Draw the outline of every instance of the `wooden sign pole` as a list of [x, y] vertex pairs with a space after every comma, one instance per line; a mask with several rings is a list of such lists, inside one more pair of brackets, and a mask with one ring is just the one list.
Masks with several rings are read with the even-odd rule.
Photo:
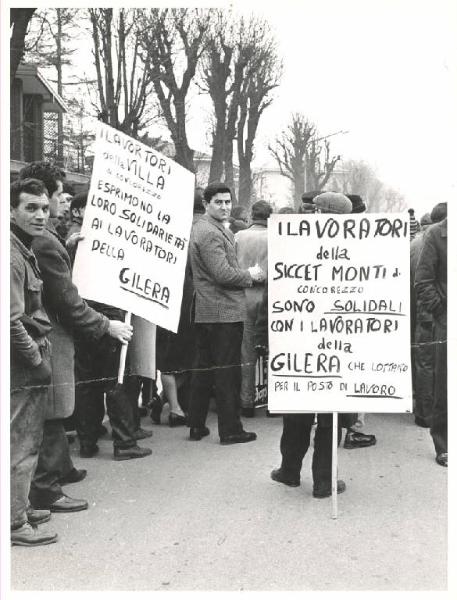
[[[118, 383], [122, 384], [124, 378], [126, 358], [128, 346], [128, 342], [122, 345], [120, 355], [120, 361], [118, 373]], [[130, 325], [131, 321], [131, 317], [132, 313], [127, 311], [125, 316], [125, 320], [124, 320], [126, 324]]]

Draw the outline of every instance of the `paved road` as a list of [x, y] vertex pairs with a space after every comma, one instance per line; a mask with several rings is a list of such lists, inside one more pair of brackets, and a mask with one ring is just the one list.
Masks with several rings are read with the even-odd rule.
[[[347, 491], [339, 497], [339, 519], [331, 520], [331, 499], [317, 500], [311, 496], [310, 457], [306, 456], [300, 488], [288, 488], [269, 479], [270, 470], [279, 465], [280, 418], [267, 419], [262, 411], [255, 419], [245, 420], [245, 427], [259, 433], [257, 442], [244, 445], [219, 446], [214, 413], [210, 417], [211, 436], [197, 443], [186, 440], [188, 429], [154, 425], [154, 437], [146, 442], [154, 450], [151, 457], [135, 461], [113, 462], [110, 439], [101, 440], [101, 453], [96, 459], [75, 459], [76, 465], [90, 470], [85, 481], [65, 488], [70, 495], [90, 499], [90, 510], [74, 514], [54, 515], [50, 524], [60, 536], [59, 543], [39, 548], [12, 548], [12, 590], [284, 590], [446, 590], [447, 470], [436, 465], [429, 431], [415, 427], [411, 415], [368, 415], [364, 431], [377, 434], [378, 444], [374, 447], [356, 450], [339, 449], [339, 476], [347, 482]], [[149, 427], [149, 418], [142, 424]]]

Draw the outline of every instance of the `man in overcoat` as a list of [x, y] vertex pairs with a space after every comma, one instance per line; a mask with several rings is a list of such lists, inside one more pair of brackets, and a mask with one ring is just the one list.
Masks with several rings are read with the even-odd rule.
[[190, 439], [199, 440], [209, 434], [206, 421], [213, 380], [218, 418], [218, 430], [221, 443], [226, 444], [249, 442], [256, 439], [256, 433], [244, 431], [240, 418], [240, 352], [246, 311], [244, 289], [252, 286], [253, 281], [262, 281], [266, 276], [258, 265], [241, 270], [237, 260], [233, 233], [225, 225], [230, 215], [232, 200], [230, 188], [220, 183], [212, 183], [205, 189], [203, 202], [207, 213], [193, 226], [190, 243], [190, 253], [195, 293], [195, 324], [197, 351], [197, 365], [192, 378], [189, 412]]
[[436, 454], [436, 462], [441, 466], [448, 467], [447, 424], [447, 217], [442, 221], [432, 225], [428, 228], [424, 236], [423, 245], [418, 261], [415, 274], [415, 288], [418, 299], [422, 305], [433, 317], [433, 342], [435, 346], [435, 362], [434, 393], [430, 432], [434, 443]]
[[51, 325], [42, 303], [42, 283], [36, 259], [31, 248], [34, 237], [42, 235], [49, 215], [49, 204], [44, 185], [38, 180], [29, 179], [11, 184], [10, 205], [11, 209], [10, 236], [11, 243], [10, 262], [11, 293], [10, 300], [11, 378], [10, 413], [10, 441], [11, 545], [34, 546], [52, 543], [58, 539], [56, 534], [36, 526], [49, 520], [51, 514], [47, 511], [30, 511], [28, 498], [31, 482], [37, 463], [38, 452], [42, 439], [47, 396], [47, 385], [51, 382], [49, 335]]
[[[79, 481], [87, 472], [75, 470], [71, 461], [63, 421], [74, 412], [74, 353], [73, 330], [77, 330], [95, 341], [108, 334], [122, 342], [127, 342], [131, 337], [131, 327], [119, 321], [111, 321], [88, 306], [80, 296], [76, 287], [71, 280], [70, 259], [65, 247], [52, 222], [48, 221], [43, 235], [35, 238], [32, 247], [36, 255], [43, 282], [43, 302], [52, 324], [50, 339], [53, 348], [51, 357], [52, 383], [49, 389], [43, 439], [40, 449], [37, 467], [30, 491], [30, 502], [36, 508], [49, 509], [53, 512], [75, 512], [89, 508], [86, 500], [71, 498], [62, 491], [62, 478], [66, 482]], [[20, 171], [19, 178], [35, 177], [43, 182], [48, 192], [50, 217], [58, 216], [60, 196], [63, 188], [64, 172], [48, 163], [30, 163]]]

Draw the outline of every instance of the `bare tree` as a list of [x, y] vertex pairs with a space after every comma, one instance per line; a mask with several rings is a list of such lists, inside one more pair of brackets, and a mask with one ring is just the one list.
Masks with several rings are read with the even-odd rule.
[[37, 8], [12, 8], [10, 11], [10, 26], [12, 26], [12, 34], [10, 40], [10, 84], [11, 86], [14, 79], [19, 65], [23, 57], [25, 49], [25, 40], [30, 22]]
[[102, 8], [98, 9], [88, 9], [91, 25], [94, 48], [93, 53], [96, 71], [99, 108], [99, 119], [131, 136], [136, 137], [152, 120], [146, 109], [146, 103], [154, 75], [151, 55], [143, 50], [140, 41], [142, 33], [139, 27], [143, 12], [138, 9], [123, 9]]
[[304, 190], [305, 167], [306, 153], [311, 139], [315, 136], [316, 130], [314, 124], [309, 121], [300, 113], [294, 113], [288, 126], [275, 141], [275, 146], [269, 145], [269, 149], [278, 164], [281, 174], [287, 177], [291, 180], [293, 186], [294, 200], [294, 205], [297, 209], [301, 201], [301, 196]]
[[189, 145], [186, 127], [186, 102], [191, 84], [196, 74], [197, 66], [206, 47], [208, 30], [212, 12], [198, 9], [163, 9], [155, 8], [144, 12], [141, 23], [141, 46], [144, 52], [150, 59], [150, 67], [155, 92], [158, 99], [163, 117], [168, 127], [175, 149], [175, 160], [184, 167], [194, 172], [193, 151]]
[[288, 126], [276, 139], [274, 146], [268, 146], [280, 169], [280, 172], [292, 181], [294, 194], [294, 204], [296, 209], [300, 204], [303, 191], [322, 190], [329, 180], [340, 157], [330, 155], [330, 143], [326, 137], [320, 137], [314, 124], [301, 113], [294, 113]]
[[348, 160], [343, 162], [341, 166], [341, 171], [333, 176], [330, 182], [332, 189], [348, 194], [356, 194], [360, 195], [367, 205], [367, 212], [373, 213], [402, 211], [406, 209], [406, 204], [402, 195], [397, 191], [392, 188], [386, 187], [378, 177], [375, 171], [368, 163], [361, 161]]
[[322, 190], [327, 183], [337, 163], [340, 159], [340, 155], [334, 156], [330, 156], [330, 142], [324, 138], [312, 138], [306, 151], [305, 166], [305, 191], [316, 190]]
[[252, 191], [252, 180], [251, 163], [254, 156], [254, 144], [258, 126], [261, 116], [265, 110], [273, 101], [272, 91], [278, 86], [282, 72], [282, 64], [278, 58], [275, 40], [266, 21], [252, 18], [248, 25], [248, 37], [249, 41], [247, 48], [250, 56], [242, 88], [240, 102], [240, 112], [237, 127], [237, 146], [240, 171], [239, 182], [239, 203], [245, 205], [249, 205]]
[[249, 203], [252, 186], [251, 164], [255, 137], [260, 116], [271, 102], [271, 91], [278, 85], [281, 69], [276, 53], [275, 43], [265, 20], [253, 18], [234, 20], [223, 11], [215, 11], [208, 37], [208, 46], [202, 61], [202, 89], [210, 94], [214, 110], [214, 125], [212, 135], [212, 144], [213, 148], [209, 180], [220, 180], [225, 177], [225, 181], [235, 193], [234, 144], [236, 139], [240, 171], [239, 195], [242, 203]]

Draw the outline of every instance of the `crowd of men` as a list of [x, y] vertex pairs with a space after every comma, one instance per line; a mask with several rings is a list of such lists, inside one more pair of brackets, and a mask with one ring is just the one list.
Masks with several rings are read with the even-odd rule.
[[[119, 308], [83, 300], [72, 280], [72, 264], [81, 235], [87, 192], [74, 195], [68, 210], [69, 222], [65, 224], [63, 193], [66, 173], [51, 164], [42, 162], [28, 164], [11, 185], [11, 437], [11, 541], [13, 545], [36, 546], [55, 542], [58, 535], [42, 525], [51, 519], [51, 513], [87, 510], [88, 501], [67, 496], [62, 486], [83, 480], [88, 471], [76, 468], [72, 462], [66, 429], [76, 429], [81, 457], [94, 458], [98, 451], [97, 439], [108, 432], [103, 424], [105, 405], [111, 427], [114, 460], [129, 460], [149, 456], [152, 449], [139, 446], [137, 442], [153, 434], [140, 426], [139, 394], [148, 397], [154, 423], [165, 399], [177, 414], [170, 414], [169, 426], [188, 425], [190, 441], [199, 441], [210, 433], [206, 423], [211, 397], [215, 401], [221, 445], [254, 442], [257, 434], [245, 430], [240, 417], [251, 418], [255, 415], [255, 366], [258, 355], [268, 351], [267, 284], [267, 221], [273, 209], [265, 200], [253, 203], [250, 218], [243, 211], [233, 214], [232, 191], [223, 183], [214, 183], [196, 191], [184, 297], [191, 299], [189, 306], [183, 301], [178, 333], [165, 337], [168, 357], [164, 367], [167, 398], [154, 395], [155, 383], [132, 374], [127, 363], [124, 385], [115, 384], [121, 347], [130, 341], [133, 331]], [[446, 308], [447, 230], [446, 205], [438, 204], [415, 237], [411, 245], [414, 385], [416, 424], [430, 428], [438, 464], [447, 467]], [[270, 474], [274, 480], [289, 486], [300, 486], [300, 471], [314, 424], [313, 495], [318, 499], [331, 495], [331, 420], [327, 414], [284, 415], [280, 447], [283, 463]], [[362, 198], [331, 192], [305, 194], [299, 212], [354, 213], [366, 210]], [[190, 378], [184, 378], [188, 400], [180, 406], [177, 386], [173, 387], [173, 354], [184, 342], [194, 345], [185, 353], [193, 358]], [[376, 444], [376, 437], [356, 430], [360, 422], [358, 414], [341, 414], [339, 431], [346, 429], [344, 448], [359, 448]], [[338, 493], [345, 490], [344, 481], [338, 481]], [[286, 208], [279, 212], [295, 212]]]

